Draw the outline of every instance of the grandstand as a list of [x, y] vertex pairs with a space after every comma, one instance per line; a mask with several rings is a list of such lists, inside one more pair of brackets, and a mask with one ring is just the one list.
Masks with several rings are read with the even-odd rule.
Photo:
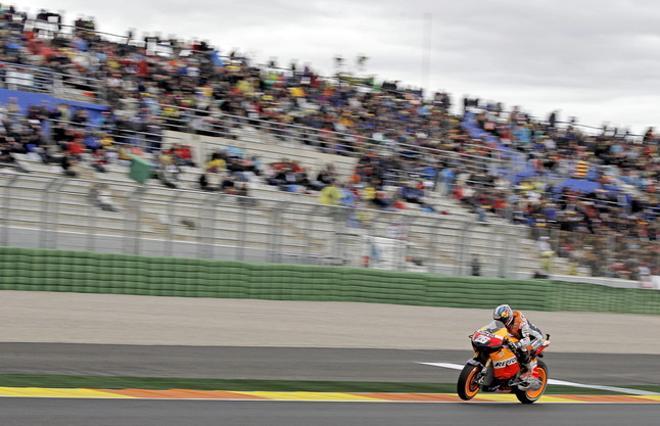
[[[517, 110], [506, 112], [500, 105], [466, 101], [464, 114], [452, 114], [445, 96], [426, 99], [417, 91], [321, 77], [310, 69], [284, 70], [251, 64], [247, 58], [221, 57], [212, 46], [156, 42], [170, 56], [150, 54], [154, 47], [102, 34], [85, 27], [54, 26], [4, 11], [1, 103], [4, 107], [3, 160], [9, 172], [3, 174], [3, 245], [9, 245], [259, 261], [377, 266], [376, 258], [386, 256], [379, 267], [460, 275], [472, 273], [475, 259], [484, 275], [526, 277], [541, 273], [578, 274], [635, 279], [644, 273], [659, 274], [660, 258], [657, 241], [658, 191], [658, 139], [651, 133], [639, 139], [607, 129], [593, 136], [572, 123], [562, 127], [553, 120], [543, 122]], [[334, 166], [331, 179], [343, 185], [341, 199], [331, 205], [319, 204], [319, 186], [314, 177], [330, 164]], [[131, 153], [156, 163], [156, 179], [141, 187], [126, 175]], [[297, 164], [277, 180], [274, 163]], [[169, 150], [188, 146], [192, 158], [184, 158]], [[203, 191], [200, 182], [203, 176], [218, 191]], [[209, 161], [214, 152], [222, 160], [220, 170]], [[229, 163], [241, 166], [229, 171]]]

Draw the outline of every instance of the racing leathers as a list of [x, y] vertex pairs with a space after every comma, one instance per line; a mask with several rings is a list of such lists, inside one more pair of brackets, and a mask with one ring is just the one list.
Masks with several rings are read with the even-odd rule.
[[513, 312], [513, 320], [507, 325], [507, 329], [511, 335], [517, 338], [518, 342], [514, 345], [514, 351], [522, 367], [523, 372], [521, 379], [529, 378], [536, 365], [536, 360], [531, 358], [531, 354], [541, 346], [544, 341], [542, 331], [528, 321], [526, 317], [521, 312], [517, 310]]

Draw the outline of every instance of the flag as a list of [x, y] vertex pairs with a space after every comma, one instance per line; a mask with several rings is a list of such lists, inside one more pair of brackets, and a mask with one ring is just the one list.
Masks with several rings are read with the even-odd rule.
[[132, 154], [131, 159], [131, 163], [129, 173], [129, 177], [137, 182], [143, 184], [151, 177], [153, 165], [149, 162]]
[[218, 50], [213, 50], [210, 57], [211, 61], [215, 67], [224, 67], [224, 62], [222, 59]]
[[588, 172], [589, 172], [590, 166], [588, 162], [581, 160], [577, 162], [575, 169], [574, 177], [579, 178], [584, 178], [586, 177]]

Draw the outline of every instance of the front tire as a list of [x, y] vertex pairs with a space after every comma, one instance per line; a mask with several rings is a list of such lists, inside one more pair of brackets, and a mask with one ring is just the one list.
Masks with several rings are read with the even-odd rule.
[[549, 371], [547, 366], [544, 362], [539, 360], [537, 366], [539, 376], [539, 380], [541, 380], [542, 384], [540, 388], [536, 390], [526, 390], [528, 391], [516, 390], [515, 392], [516, 396], [521, 403], [526, 404], [531, 404], [539, 400], [544, 393], [546, 389], [549, 375]]
[[460, 398], [466, 401], [470, 400], [476, 396], [480, 390], [480, 386], [475, 380], [478, 374], [481, 370], [481, 367], [470, 364], [466, 364], [459, 377], [457, 384], [457, 392]]

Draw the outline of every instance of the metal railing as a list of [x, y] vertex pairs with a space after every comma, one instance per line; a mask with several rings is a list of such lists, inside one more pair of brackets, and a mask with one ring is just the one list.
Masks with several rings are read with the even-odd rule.
[[[588, 250], [577, 248], [569, 250], [564, 247], [576, 247], [576, 243], [581, 243], [588, 248], [592, 246], [586, 242], [593, 236], [582, 237], [579, 233], [560, 233], [553, 229], [554, 235], [562, 235], [561, 238], [554, 237], [554, 252], [574, 264], [573, 269], [582, 269], [585, 273], [602, 276], [636, 275], [629, 264], [622, 267], [617, 259], [623, 259], [613, 254], [618, 252], [615, 243], [622, 238], [614, 238], [606, 251], [599, 250], [600, 253], [610, 253], [606, 256], [597, 256], [595, 261], [585, 254]], [[207, 131], [210, 136], [222, 136], [225, 140], [237, 138], [245, 140], [260, 141], [262, 146], [248, 148], [249, 153], [259, 153], [263, 154], [273, 149], [273, 144], [278, 142], [278, 136], [268, 132], [268, 122], [261, 122], [257, 120], [250, 120], [243, 117], [228, 116], [226, 120], [232, 120], [221, 133]], [[198, 142], [197, 146], [203, 153], [205, 144], [213, 145], [214, 150], [218, 148], [218, 143], [206, 141], [201, 137], [197, 140], [183, 137], [184, 135], [169, 134], [159, 135], [122, 129], [121, 134], [115, 135], [117, 145], [128, 144], [147, 147], [152, 137], [162, 138], [163, 143], [185, 142]], [[629, 259], [645, 262], [653, 268], [658, 268], [657, 242], [641, 240], [641, 244], [645, 247], [646, 252], [656, 254], [652, 256], [639, 256], [645, 250], [629, 251], [619, 251], [630, 254]], [[470, 163], [470, 159], [459, 158], [465, 168], [484, 166], [477, 163]], [[296, 158], [312, 160], [311, 151], [303, 155], [300, 151], [295, 154]], [[456, 269], [463, 273], [467, 270], [465, 258], [461, 266]], [[236, 132], [236, 129], [252, 128], [257, 132]], [[408, 170], [400, 170], [398, 175], [403, 176], [414, 171]], [[549, 272], [554, 272], [558, 269], [552, 265], [545, 268]], [[285, 140], [301, 141], [293, 136], [289, 135]], [[568, 246], [560, 244], [560, 241], [569, 241]], [[435, 155], [452, 154], [441, 151]], [[634, 242], [625, 246], [635, 247]], [[198, 158], [203, 160], [203, 155]], [[168, 235], [172, 236], [171, 231]]]
[[[357, 134], [318, 129], [313, 127], [224, 113], [217, 110], [213, 112], [192, 108], [166, 104], [159, 104], [164, 128], [175, 131], [227, 138], [236, 138], [237, 129], [251, 128], [269, 135], [278, 140], [294, 142], [311, 146], [323, 152], [356, 157], [370, 151], [376, 152], [382, 155], [395, 155], [400, 158], [419, 160], [423, 163], [434, 165], [439, 161], [446, 161], [460, 166], [469, 171], [495, 171], [501, 175], [513, 176], [526, 162], [521, 163], [520, 154], [514, 151], [489, 146], [488, 150], [491, 154], [487, 156], [445, 150], [434, 147], [440, 144], [440, 140], [431, 138], [422, 145], [389, 141], [379, 141], [372, 138]], [[10, 78], [4, 77], [5, 87], [31, 91], [51, 93], [60, 97], [73, 99], [104, 100], [107, 95], [106, 85], [100, 80], [71, 74], [57, 73], [48, 69], [9, 63], [3, 63], [7, 70], [15, 70]], [[394, 185], [402, 179], [420, 175], [419, 171], [401, 168], [402, 173], [396, 174], [390, 179]], [[472, 142], [463, 142], [461, 147], [483, 149], [484, 145]], [[175, 115], [165, 114], [165, 110], [175, 111]], [[204, 146], [197, 148], [204, 152]]]
[[660, 274], [660, 245], [657, 240], [640, 237], [635, 238], [627, 235], [622, 231], [613, 231], [605, 233], [597, 233], [566, 231], [551, 229], [549, 233], [550, 245], [557, 255], [569, 261], [574, 272], [584, 275], [600, 277], [615, 277], [638, 281], [642, 278], [640, 267], [647, 268], [649, 273]]
[[106, 95], [103, 82], [94, 78], [68, 73], [57, 72], [48, 68], [0, 61], [0, 87], [7, 89], [50, 94], [59, 98], [95, 102], [104, 100]]
[[518, 278], [530, 276], [538, 267], [537, 257], [524, 248], [526, 228], [508, 225], [482, 226], [468, 220], [421, 213], [384, 211], [362, 208], [330, 207], [302, 197], [275, 191], [254, 198], [187, 190], [172, 190], [157, 186], [15, 174], [2, 174], [0, 185], [1, 208], [0, 245], [124, 253], [155, 256], [176, 256], [231, 260], [336, 265], [415, 271], [427, 271], [456, 275], [471, 275], [476, 267], [480, 275]]
[[[274, 121], [220, 113], [210, 116], [200, 110], [166, 105], [160, 106], [175, 108], [181, 113], [180, 117], [162, 116], [164, 128], [168, 130], [229, 139], [263, 139], [268, 137], [272, 143], [294, 143], [310, 147], [325, 153], [358, 158], [368, 152], [375, 152], [385, 155], [395, 155], [400, 158], [407, 156], [417, 165], [437, 165], [437, 161], [446, 161], [470, 171], [484, 171], [490, 169], [511, 169], [513, 160], [506, 152], [498, 152], [491, 157], [455, 152], [427, 146], [398, 143], [389, 143], [358, 135], [321, 130], [300, 125], [286, 124]], [[398, 169], [399, 180], [422, 175], [422, 171], [412, 166]], [[196, 146], [197, 149], [205, 150], [205, 146]], [[464, 146], [475, 146], [470, 143]], [[401, 162], [406, 166], [406, 161]]]

